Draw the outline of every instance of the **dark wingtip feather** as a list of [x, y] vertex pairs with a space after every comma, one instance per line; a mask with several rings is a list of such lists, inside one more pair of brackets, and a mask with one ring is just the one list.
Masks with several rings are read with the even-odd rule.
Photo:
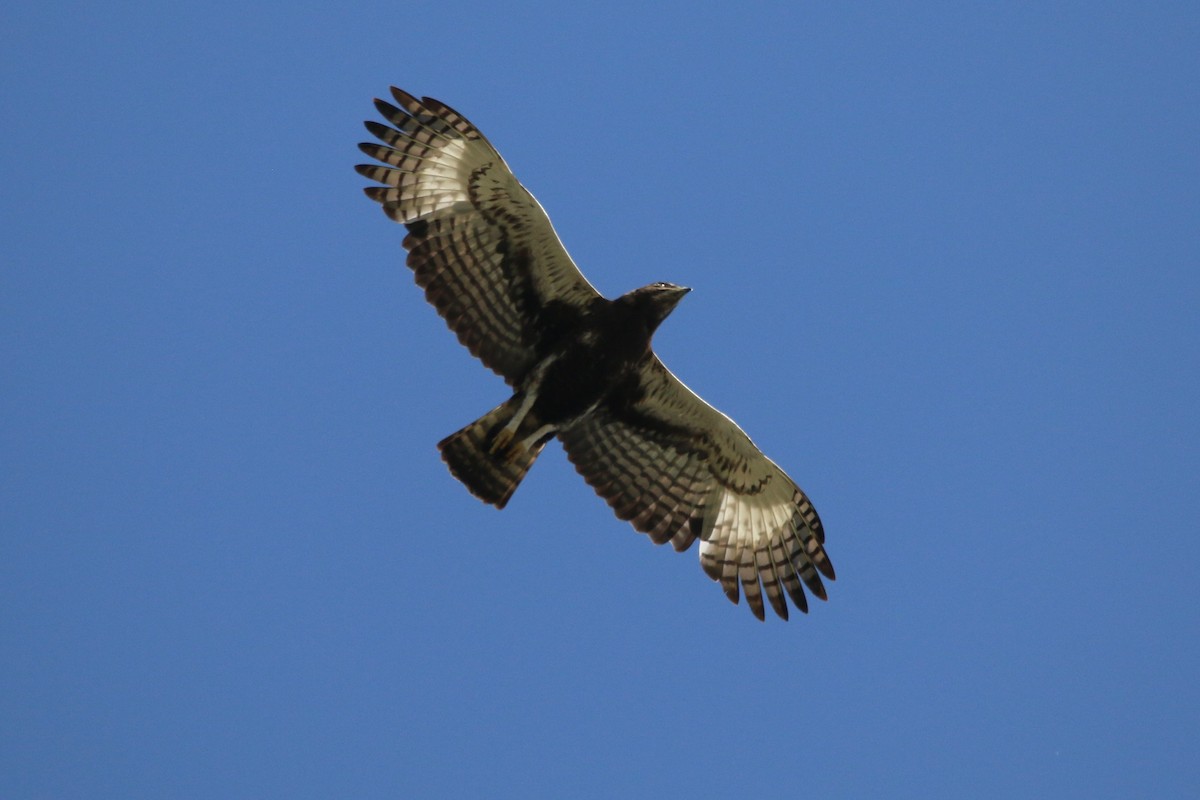
[[723, 590], [729, 600], [736, 605], [740, 603], [740, 594], [739, 585], [736, 579], [729, 581], [722, 578], [721, 582]]
[[815, 565], [822, 575], [831, 581], [836, 580], [836, 576], [834, 568], [830, 560], [826, 557], [825, 559], [818, 560]]
[[382, 141], [388, 141], [395, 132], [393, 129], [375, 120], [365, 120], [364, 125], [371, 134]]
[[[761, 621], [765, 620], [765, 608], [761, 592], [752, 593], [749, 591], [742, 592], [746, 597], [747, 603], [755, 617]], [[755, 582], [757, 584], [757, 576]]]
[[800, 584], [799, 580], [794, 578], [785, 584], [785, 588], [795, 607], [803, 613], [808, 614], [808, 606], [807, 599]]
[[785, 621], [789, 619], [788, 607], [785, 599], [782, 593], [777, 591], [768, 594], [768, 598], [773, 609], [778, 617]]
[[413, 106], [420, 106], [421, 102], [416, 97], [397, 87], [391, 85], [390, 92], [393, 98], [402, 106], [409, 108]]
[[819, 579], [814, 576], [814, 578], [808, 585], [810, 592], [816, 597], [824, 601], [828, 600], [827, 594], [825, 588]]
[[376, 98], [374, 101], [374, 105], [381, 115], [390, 120], [398, 121], [398, 123], [402, 122], [410, 116], [402, 110], [382, 99]]

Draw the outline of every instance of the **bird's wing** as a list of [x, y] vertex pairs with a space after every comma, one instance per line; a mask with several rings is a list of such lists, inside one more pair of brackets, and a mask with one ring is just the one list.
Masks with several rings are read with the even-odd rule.
[[833, 580], [835, 572], [823, 546], [824, 533], [819, 517], [806, 495], [779, 467], [769, 460], [734, 422], [694, 394], [654, 356], [641, 371], [638, 388], [631, 402], [607, 404], [558, 434], [569, 458], [583, 477], [616, 512], [659, 545], [669, 540], [678, 552], [686, 549], [699, 537], [701, 565], [707, 574], [720, 583], [731, 602], [738, 603], [739, 585], [756, 617], [764, 618], [763, 593], [781, 619], [789, 617], [784, 592], [801, 611], [808, 611], [802, 584], [816, 597], [827, 598], [820, 576]]
[[418, 99], [394, 87], [391, 92], [399, 107], [378, 99], [375, 105], [392, 127], [369, 120], [365, 125], [383, 144], [361, 143], [361, 151], [386, 165], [358, 165], [357, 172], [384, 185], [364, 189], [392, 219], [407, 226], [408, 262], [427, 297], [469, 351], [514, 385], [536, 361], [540, 319], [549, 303], [557, 302], [581, 307], [599, 296], [568, 255], [541, 206], [513, 175], [500, 155], [473, 125], [448, 106], [429, 97]]

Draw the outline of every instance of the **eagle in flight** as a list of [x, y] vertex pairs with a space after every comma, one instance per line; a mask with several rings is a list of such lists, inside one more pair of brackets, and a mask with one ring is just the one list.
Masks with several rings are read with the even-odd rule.
[[736, 605], [742, 592], [755, 616], [764, 619], [764, 596], [779, 617], [788, 619], [787, 596], [800, 611], [808, 611], [803, 587], [824, 601], [823, 579], [836, 577], [823, 545], [824, 529], [808, 497], [733, 421], [703, 401], [669, 371], [651, 349], [651, 336], [690, 289], [669, 283], [655, 282], [610, 301], [597, 292], [572, 261], [539, 203], [514, 176], [498, 152], [468, 120], [440, 101], [391, 89], [396, 105], [377, 99], [374, 105], [391, 126], [368, 120], [365, 127], [383, 144], [363, 143], [359, 149], [380, 164], [356, 166], [361, 175], [381, 185], [364, 189], [390, 218], [406, 226], [407, 263], [426, 296], [465, 347], [513, 387], [512, 397], [437, 445], [452, 474], [482, 501], [503, 508], [547, 442], [557, 436], [574, 467], [615, 512], [658, 545], [669, 542], [680, 552], [699, 540], [700, 565]]

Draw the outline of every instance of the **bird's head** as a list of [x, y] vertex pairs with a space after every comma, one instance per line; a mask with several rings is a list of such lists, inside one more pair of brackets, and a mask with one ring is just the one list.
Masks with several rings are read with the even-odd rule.
[[655, 329], [674, 309], [680, 301], [692, 289], [665, 282], [657, 282], [635, 290], [628, 295], [644, 312], [651, 321], [651, 330]]

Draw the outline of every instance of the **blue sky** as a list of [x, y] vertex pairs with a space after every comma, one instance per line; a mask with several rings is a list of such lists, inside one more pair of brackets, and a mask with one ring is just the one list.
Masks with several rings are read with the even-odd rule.
[[[0, 797], [651, 797], [1193, 797], [1200, 793], [1200, 536], [1200, 13], [1194, 4], [618, 4], [318, 3], [294, 4], [31, 4], [4, 12], [0, 297]], [[587, 277], [610, 296], [658, 279], [695, 287], [655, 339], [665, 363], [737, 422], [813, 496], [839, 576], [827, 602], [786, 624], [731, 606], [688, 554], [657, 548], [613, 517], [552, 445], [503, 513], [476, 502], [441, 466], [434, 443], [505, 398], [505, 386], [460, 348], [412, 284], [394, 226], [362, 194], [353, 167], [373, 98], [393, 84], [445, 100], [480, 126], [543, 204]]]

